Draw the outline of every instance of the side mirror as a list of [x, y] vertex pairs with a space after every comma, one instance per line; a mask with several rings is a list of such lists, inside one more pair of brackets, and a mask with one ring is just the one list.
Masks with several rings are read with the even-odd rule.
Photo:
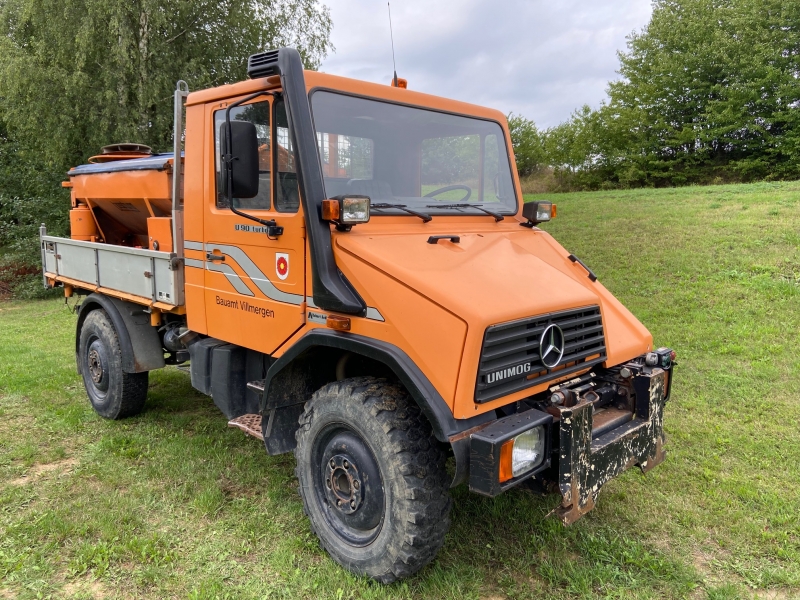
[[221, 125], [220, 145], [222, 154], [221, 161], [223, 168], [223, 184], [230, 206], [232, 198], [253, 198], [258, 194], [259, 182], [258, 144], [256, 126], [252, 123], [244, 121], [229, 121]]

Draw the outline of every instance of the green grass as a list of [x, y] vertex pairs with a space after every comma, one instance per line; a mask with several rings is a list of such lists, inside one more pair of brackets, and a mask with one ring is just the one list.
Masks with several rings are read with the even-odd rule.
[[800, 598], [800, 382], [800, 354], [796, 349], [800, 318], [800, 183], [789, 183], [557, 195], [558, 219], [546, 226], [567, 249], [581, 257], [654, 334], [657, 343], [676, 348], [680, 363], [665, 418], [669, 442], [667, 461], [646, 476], [631, 471], [604, 487], [595, 510], [569, 529], [546, 516], [558, 501], [516, 490], [491, 501], [456, 489], [453, 525], [438, 559], [413, 579], [386, 587], [346, 574], [321, 551], [301, 511], [291, 456], [268, 457], [257, 442], [229, 428], [210, 400], [193, 392], [186, 375], [172, 368], [152, 374], [146, 413], [122, 422], [103, 421], [91, 412], [74, 367], [74, 318], [59, 300], [0, 304], [0, 597], [353, 598]]

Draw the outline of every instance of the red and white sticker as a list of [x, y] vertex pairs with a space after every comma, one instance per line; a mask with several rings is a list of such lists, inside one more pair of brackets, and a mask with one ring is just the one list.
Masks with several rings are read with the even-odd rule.
[[289, 255], [285, 253], [276, 253], [276, 274], [280, 280], [286, 280], [289, 274]]

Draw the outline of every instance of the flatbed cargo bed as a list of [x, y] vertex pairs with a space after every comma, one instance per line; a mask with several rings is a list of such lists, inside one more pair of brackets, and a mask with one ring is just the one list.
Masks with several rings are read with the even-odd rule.
[[139, 303], [170, 311], [183, 305], [182, 265], [176, 253], [76, 240], [46, 235], [46, 229], [42, 227], [40, 233], [42, 258], [45, 281], [50, 280], [94, 291], [103, 291]]

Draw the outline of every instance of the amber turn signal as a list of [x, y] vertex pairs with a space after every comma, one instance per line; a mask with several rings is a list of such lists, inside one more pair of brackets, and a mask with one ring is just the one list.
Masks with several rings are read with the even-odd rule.
[[499, 471], [499, 475], [498, 479], [500, 484], [513, 478], [512, 463], [514, 440], [513, 438], [502, 444], [500, 452]]
[[340, 209], [340, 205], [338, 200], [326, 199], [322, 201], [322, 219], [329, 221], [335, 221], [339, 219]]
[[328, 315], [326, 322], [327, 327], [335, 330], [342, 331], [350, 331], [351, 326], [351, 322], [350, 318], [336, 315]]

